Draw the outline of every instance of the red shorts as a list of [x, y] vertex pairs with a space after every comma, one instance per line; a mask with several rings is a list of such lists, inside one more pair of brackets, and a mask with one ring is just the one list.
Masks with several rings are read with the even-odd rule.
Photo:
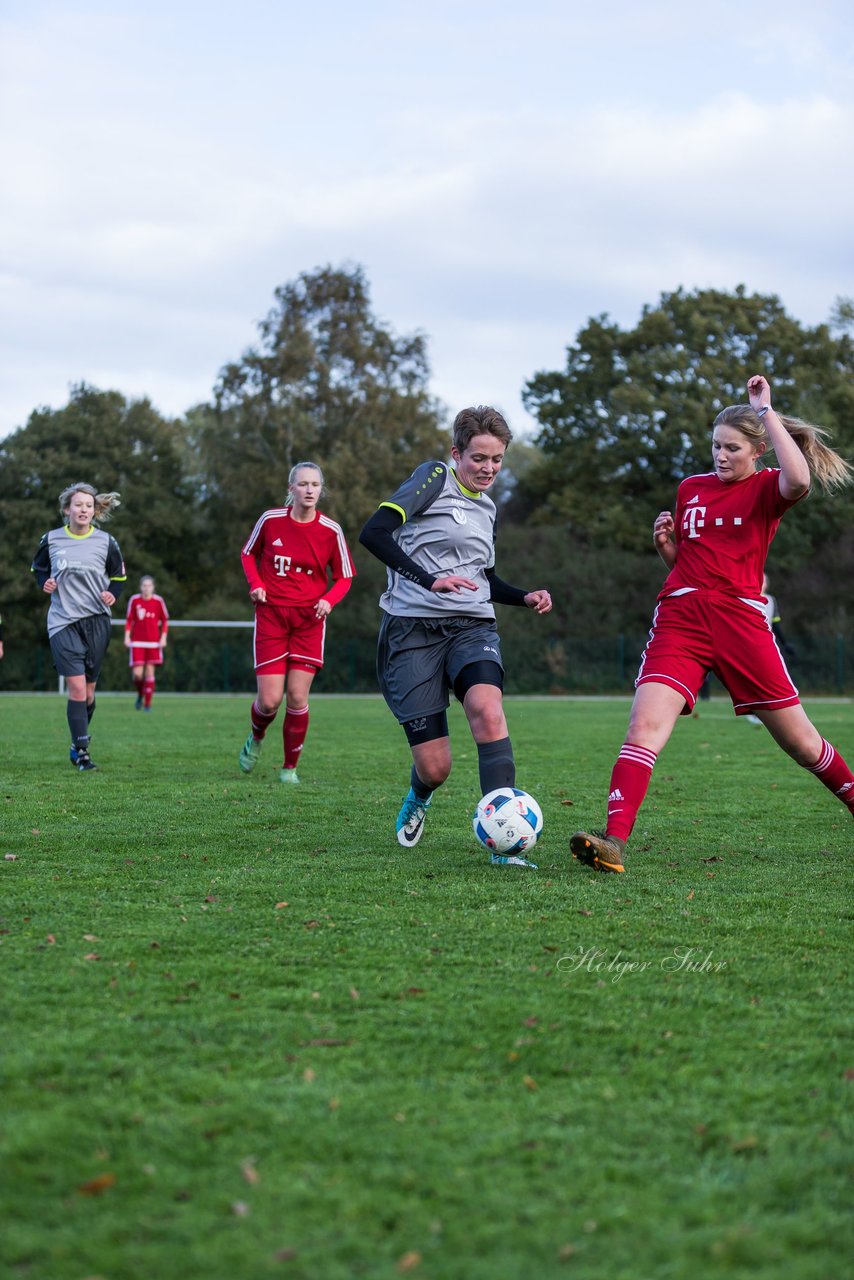
[[759, 710], [776, 710], [800, 704], [797, 690], [790, 677], [768, 622], [760, 609], [736, 597], [726, 597], [716, 592], [695, 591], [666, 597], [658, 603], [635, 685], [652, 682], [668, 685], [686, 698], [682, 715], [693, 711], [698, 690], [708, 671], [712, 671], [728, 691], [736, 715], [752, 714]]
[[132, 645], [129, 651], [129, 666], [158, 665], [163, 664], [163, 652], [158, 642], [150, 645]]
[[258, 603], [256, 607], [254, 637], [254, 663], [256, 674], [286, 674], [289, 669], [319, 670], [323, 665], [326, 619], [317, 619], [314, 605], [306, 607]]

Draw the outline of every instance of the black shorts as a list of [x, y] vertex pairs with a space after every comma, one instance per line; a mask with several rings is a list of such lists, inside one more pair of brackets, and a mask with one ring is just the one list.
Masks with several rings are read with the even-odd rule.
[[464, 667], [487, 660], [495, 663], [503, 674], [499, 636], [493, 619], [472, 617], [424, 618], [401, 617], [385, 614], [381, 625], [378, 642], [377, 669], [378, 682], [385, 701], [400, 723], [441, 712], [449, 706], [451, 689]]
[[102, 664], [111, 638], [111, 617], [106, 614], [97, 614], [74, 621], [50, 637], [50, 646], [55, 668], [60, 675], [67, 676], [85, 675], [87, 682], [94, 683], [99, 678]]

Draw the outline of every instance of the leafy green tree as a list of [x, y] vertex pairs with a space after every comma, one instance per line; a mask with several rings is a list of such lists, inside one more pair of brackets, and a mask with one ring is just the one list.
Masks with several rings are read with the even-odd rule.
[[426, 339], [420, 334], [398, 337], [372, 313], [367, 282], [362, 269], [339, 270], [326, 266], [275, 289], [275, 305], [259, 327], [259, 343], [221, 370], [212, 405], [196, 407], [188, 416], [189, 435], [195, 447], [204, 501], [217, 520], [236, 529], [242, 542], [262, 510], [284, 502], [290, 466], [303, 459], [316, 460], [323, 468], [330, 496], [324, 508], [343, 524], [351, 542], [379, 500], [423, 458], [446, 455], [448, 445], [437, 402], [429, 395]]
[[[525, 386], [523, 401], [539, 424], [540, 461], [520, 478], [512, 505], [534, 512], [533, 521], [561, 526], [574, 546], [611, 547], [650, 554], [652, 521], [659, 510], [673, 508], [677, 484], [686, 475], [711, 468], [710, 437], [714, 416], [726, 404], [744, 402], [748, 375], [763, 371], [772, 384], [775, 407], [829, 429], [835, 446], [844, 456], [854, 456], [854, 347], [851, 334], [854, 311], [849, 301], [838, 301], [830, 324], [807, 328], [788, 315], [777, 297], [749, 294], [741, 286], [732, 293], [716, 290], [666, 292], [655, 306], [645, 307], [635, 328], [623, 330], [605, 315], [591, 319], [568, 348], [565, 369], [538, 373]], [[792, 520], [784, 521], [770, 557], [776, 574], [792, 580], [796, 590], [816, 604], [809, 582], [819, 579], [828, 560], [851, 564], [854, 494], [851, 489], [828, 498], [816, 490]]]
[[0, 564], [0, 595], [9, 632], [7, 684], [11, 683], [15, 654], [23, 655], [30, 646], [44, 644], [46, 601], [35, 589], [29, 567], [41, 534], [61, 522], [56, 498], [66, 486], [77, 481], [89, 482], [102, 491], [117, 490], [123, 500], [107, 528], [116, 535], [124, 553], [130, 589], [142, 573], [153, 573], [174, 614], [207, 587], [197, 571], [202, 534], [187, 477], [182, 428], [160, 416], [147, 400], [128, 401], [117, 391], [102, 391], [83, 384], [72, 389], [68, 405], [58, 410], [40, 409], [32, 413], [26, 425], [0, 443], [0, 525], [3, 529], [4, 555]]

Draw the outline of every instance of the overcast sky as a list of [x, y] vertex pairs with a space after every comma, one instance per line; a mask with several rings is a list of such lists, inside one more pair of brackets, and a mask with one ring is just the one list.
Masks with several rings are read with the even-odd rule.
[[666, 289], [711, 286], [774, 292], [803, 324], [821, 323], [838, 295], [854, 295], [854, 20], [848, 0], [712, 0], [701, 6], [667, 0], [364, 1], [183, 0], [0, 0], [0, 327], [0, 436], [23, 424], [35, 406], [63, 406], [75, 381], [149, 398], [168, 416], [208, 398], [219, 369], [253, 343], [276, 286], [322, 264], [364, 266], [377, 315], [400, 334], [421, 329], [429, 339], [433, 391], [453, 410], [474, 401], [498, 404], [524, 430], [520, 388], [538, 370], [562, 367], [565, 348], [589, 316], [605, 312], [626, 327]]

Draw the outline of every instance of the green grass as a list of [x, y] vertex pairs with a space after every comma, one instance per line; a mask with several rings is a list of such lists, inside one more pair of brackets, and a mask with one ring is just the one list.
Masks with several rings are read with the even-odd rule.
[[[597, 876], [567, 858], [567, 837], [577, 826], [601, 821], [611, 764], [625, 727], [628, 702], [507, 701], [520, 782], [542, 802], [546, 824], [535, 873], [489, 867], [469, 828], [477, 791], [476, 753], [458, 709], [452, 711], [455, 772], [433, 803], [422, 844], [408, 852], [395, 843], [392, 824], [409, 777], [406, 743], [379, 700], [315, 699], [299, 788], [281, 787], [278, 722], [255, 774], [243, 778], [235, 765], [247, 726], [249, 699], [156, 697], [152, 716], [134, 714], [131, 697], [99, 699], [92, 744], [99, 772], [80, 776], [68, 766], [64, 702], [58, 697], [5, 697], [0, 704], [4, 783], [1, 856], [3, 998], [0, 1272], [17, 1280], [260, 1280], [264, 1277], [499, 1280], [534, 1277], [634, 1280], [720, 1276], [816, 1280], [843, 1275], [853, 1245], [846, 1182], [850, 1166], [850, 818], [829, 793], [718, 699], [679, 725], [658, 765], [622, 877]], [[842, 700], [807, 707], [824, 734], [854, 759], [854, 708]]]

